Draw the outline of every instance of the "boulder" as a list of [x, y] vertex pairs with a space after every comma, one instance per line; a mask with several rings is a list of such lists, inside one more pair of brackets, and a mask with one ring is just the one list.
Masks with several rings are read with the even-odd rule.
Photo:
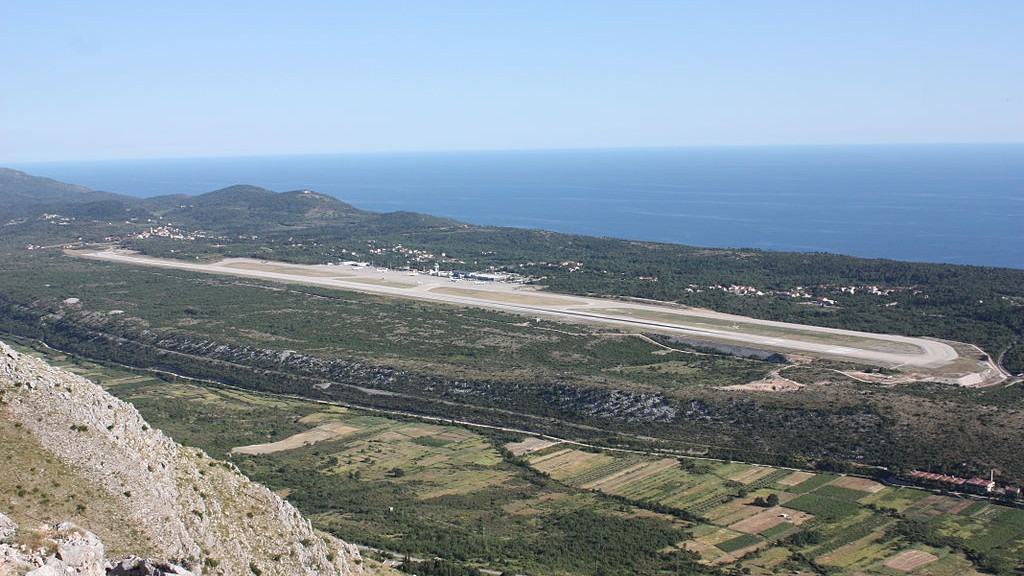
[[17, 525], [7, 516], [0, 512], [0, 541], [13, 537], [17, 530]]
[[117, 563], [107, 570], [107, 576], [195, 576], [190, 572], [182, 567], [171, 564], [159, 562], [149, 559], [144, 559], [133, 556], [124, 559]]
[[25, 576], [67, 576], [70, 574], [78, 574], [61, 561], [51, 557], [44, 565], [25, 574]]
[[103, 544], [96, 535], [70, 522], [64, 522], [57, 526], [52, 538], [57, 545], [56, 557], [66, 565], [73, 568], [82, 576], [105, 576], [105, 552]]

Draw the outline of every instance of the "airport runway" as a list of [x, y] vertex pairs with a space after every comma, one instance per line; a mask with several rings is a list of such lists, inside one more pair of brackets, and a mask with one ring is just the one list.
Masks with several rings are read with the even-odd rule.
[[761, 320], [669, 304], [661, 305], [609, 299], [579, 297], [536, 290], [532, 287], [498, 282], [453, 281], [443, 277], [346, 265], [326, 266], [307, 266], [247, 259], [228, 259], [210, 264], [156, 258], [112, 250], [82, 254], [89, 258], [122, 263], [273, 280], [499, 310], [533, 317], [554, 318], [571, 322], [610, 325], [618, 328], [724, 342], [781, 352], [798, 352], [891, 367], [939, 368], [957, 360], [959, 356], [951, 346], [935, 340], [854, 331]]

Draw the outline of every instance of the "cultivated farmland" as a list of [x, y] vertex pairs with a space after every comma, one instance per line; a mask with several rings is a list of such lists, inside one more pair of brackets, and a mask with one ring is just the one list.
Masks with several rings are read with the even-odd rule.
[[[837, 573], [878, 574], [909, 573], [926, 566], [931, 574], [969, 574], [973, 571], [965, 553], [987, 555], [991, 570], [1007, 569], [1024, 557], [1024, 511], [994, 504], [928, 493], [922, 490], [889, 486], [864, 477], [808, 472], [738, 463], [682, 458], [676, 459], [621, 452], [596, 453], [565, 444], [551, 445], [525, 456], [530, 465], [566, 485], [613, 495], [696, 520], [691, 539], [680, 546], [700, 555], [704, 562], [717, 565], [734, 564], [748, 568], [753, 574], [775, 574], [780, 565], [792, 566], [797, 554]], [[913, 532], [921, 522], [929, 535]], [[949, 542], [943, 547], [929, 546], [928, 541]]]

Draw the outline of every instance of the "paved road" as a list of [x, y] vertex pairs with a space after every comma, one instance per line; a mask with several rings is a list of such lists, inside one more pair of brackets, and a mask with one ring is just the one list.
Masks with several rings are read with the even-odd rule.
[[245, 259], [229, 259], [209, 264], [155, 258], [119, 251], [85, 253], [86, 257], [122, 263], [273, 280], [494, 309], [535, 317], [555, 318], [568, 321], [609, 325], [626, 329], [741, 344], [770, 350], [795, 351], [880, 365], [937, 369], [958, 359], [958, 354], [950, 345], [933, 340], [768, 321], [667, 304], [661, 305], [539, 292], [532, 288], [506, 283], [458, 281], [420, 274], [349, 266], [304, 266]]

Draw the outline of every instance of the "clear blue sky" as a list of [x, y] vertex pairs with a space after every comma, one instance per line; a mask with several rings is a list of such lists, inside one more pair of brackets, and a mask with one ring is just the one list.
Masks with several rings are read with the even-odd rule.
[[96, 1], [0, 0], [0, 162], [382, 151], [659, 146], [1024, 141], [1024, 0], [959, 0], [737, 1], [465, 0], [265, 1], [246, 0]]

